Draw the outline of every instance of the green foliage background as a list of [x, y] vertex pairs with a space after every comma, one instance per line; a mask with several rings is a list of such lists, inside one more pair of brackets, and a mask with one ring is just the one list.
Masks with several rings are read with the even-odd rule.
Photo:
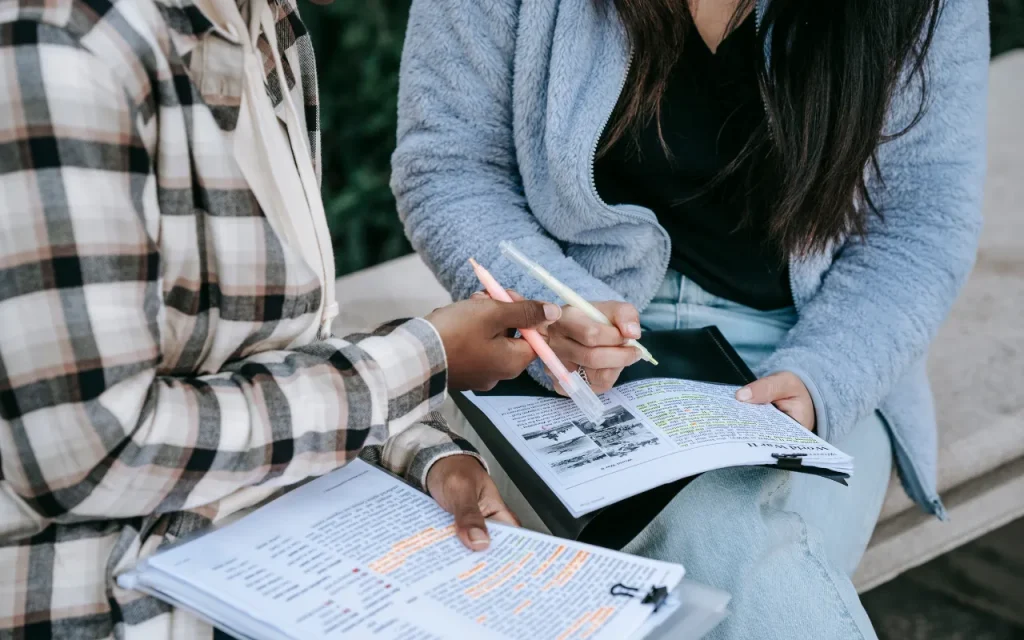
[[[303, 17], [310, 30], [317, 56], [320, 81], [324, 173], [323, 190], [326, 211], [334, 242], [337, 269], [339, 276], [411, 252], [395, 212], [395, 204], [389, 188], [390, 156], [395, 144], [395, 120], [397, 97], [397, 74], [410, 0], [336, 0], [329, 5], [302, 4]], [[1024, 46], [1024, 0], [991, 0], [993, 54]]]

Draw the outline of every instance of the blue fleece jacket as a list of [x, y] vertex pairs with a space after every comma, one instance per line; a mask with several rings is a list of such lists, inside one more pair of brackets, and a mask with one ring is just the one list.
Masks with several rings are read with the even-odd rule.
[[[392, 185], [409, 239], [455, 298], [464, 298], [480, 287], [466, 259], [474, 255], [505, 284], [532, 298], [552, 299], [551, 294], [499, 255], [498, 241], [508, 239], [589, 300], [626, 299], [641, 309], [651, 301], [669, 265], [670, 239], [651, 211], [635, 206], [609, 206], [600, 200], [592, 178], [595, 149], [625, 81], [630, 53], [625, 31], [610, 4], [589, 0], [414, 0], [402, 59], [397, 150], [394, 154]], [[972, 266], [980, 227], [989, 46], [986, 0], [946, 0], [929, 56], [927, 113], [908, 134], [879, 147], [883, 184], [873, 179], [868, 188], [883, 216], [871, 218], [866, 238], [840, 242], [821, 254], [790, 261], [791, 285], [799, 319], [782, 344], [756, 372], [794, 371], [812, 393], [820, 436], [835, 442], [870, 411], [878, 409], [890, 425], [898, 469], [908, 494], [928, 512], [944, 517], [936, 486], [937, 444], [935, 414], [925, 369], [926, 351]], [[901, 130], [916, 110], [919, 95], [915, 83], [894, 98], [887, 130]], [[756, 14], [762, 17], [768, 0], [759, 0]]]

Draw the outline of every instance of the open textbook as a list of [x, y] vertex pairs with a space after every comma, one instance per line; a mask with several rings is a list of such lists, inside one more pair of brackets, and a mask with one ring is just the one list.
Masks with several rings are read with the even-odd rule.
[[576, 518], [653, 488], [707, 471], [732, 466], [771, 465], [828, 476], [841, 481], [853, 472], [853, 460], [771, 405], [751, 405], [734, 400], [737, 386], [664, 378], [656, 378], [623, 383], [600, 397], [607, 407], [601, 425], [588, 421], [571, 401], [561, 398], [464, 393], [465, 397], [485, 415]]
[[[486, 552], [470, 552], [455, 538], [453, 519], [429, 497], [379, 469], [359, 460], [306, 484], [233, 523], [155, 555], [118, 579], [122, 587], [142, 591], [194, 612], [236, 638], [258, 640], [344, 638], [431, 640], [445, 638], [557, 640], [613, 640], [648, 637], [699, 637], [725, 616], [728, 594], [698, 585], [680, 586], [684, 571], [680, 565], [645, 559], [498, 524], [488, 524], [493, 541]], [[659, 610], [644, 601], [644, 593], [671, 593]], [[672, 635], [657, 634], [671, 624]]]

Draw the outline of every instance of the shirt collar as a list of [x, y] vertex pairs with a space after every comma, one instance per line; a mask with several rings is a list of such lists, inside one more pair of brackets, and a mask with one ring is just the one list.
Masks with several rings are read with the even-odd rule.
[[185, 57], [198, 45], [201, 39], [212, 31], [218, 30], [216, 24], [206, 12], [196, 3], [192, 0], [154, 0], [162, 12], [168, 24], [172, 40], [179, 55]]

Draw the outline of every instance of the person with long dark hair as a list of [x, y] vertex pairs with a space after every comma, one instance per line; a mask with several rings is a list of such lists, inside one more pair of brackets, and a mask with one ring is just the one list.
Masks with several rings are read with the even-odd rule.
[[741, 402], [770, 403], [856, 458], [850, 487], [767, 469], [726, 469], [697, 477], [626, 549], [636, 553], [684, 562], [691, 576], [732, 592], [734, 615], [714, 633], [725, 638], [875, 637], [851, 579], [876, 523], [894, 466], [910, 496], [930, 515], [945, 516], [936, 485], [936, 423], [924, 365], [927, 348], [972, 266], [980, 224], [988, 50], [988, 13], [984, 0], [534, 0], [414, 0], [402, 62], [397, 146], [391, 184], [411, 242], [456, 299], [470, 296], [478, 287], [466, 258], [484, 260], [501, 280], [527, 297], [551, 296], [500, 255], [497, 241], [506, 238], [605, 311], [616, 326], [602, 327], [569, 307], [545, 334], [566, 365], [583, 371], [597, 391], [607, 390], [639, 354], [622, 342], [647, 330], [717, 325], [760, 377], [736, 393]]

